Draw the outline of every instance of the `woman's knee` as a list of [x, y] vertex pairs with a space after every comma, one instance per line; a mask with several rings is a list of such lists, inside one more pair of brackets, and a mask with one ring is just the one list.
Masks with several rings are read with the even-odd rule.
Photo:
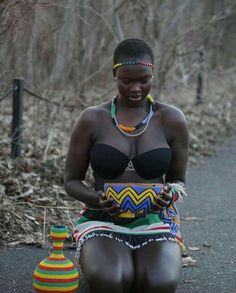
[[132, 269], [124, 266], [118, 265], [120, 266], [111, 268], [98, 263], [99, 264], [94, 264], [93, 266], [86, 270], [86, 278], [88, 278], [92, 280], [97, 280], [95, 281], [102, 282], [111, 283], [119, 285], [123, 282], [128, 282], [134, 278], [134, 273]]
[[175, 292], [176, 289], [180, 280], [180, 277], [176, 275], [162, 276], [161, 278], [157, 276], [152, 275], [148, 275], [143, 281], [144, 282], [142, 287], [145, 288], [146, 288], [146, 292], [155, 293], [153, 292], [157, 293], [161, 292], [162, 293], [171, 293]]
[[163, 263], [163, 266], [155, 270], [154, 271], [151, 267], [148, 271], [147, 267], [145, 270], [139, 269], [136, 276], [136, 280], [137, 292], [141, 292], [156, 293], [171, 293], [175, 292], [176, 289], [181, 278], [181, 268], [177, 267], [169, 267], [167, 268]]
[[133, 282], [134, 276], [134, 274], [132, 270], [125, 268], [121, 268], [117, 269], [114, 267], [113, 269], [98, 265], [94, 265], [93, 267], [86, 271], [85, 276], [88, 283], [92, 292], [111, 292], [113, 293], [128, 292], [129, 288], [131, 288]]
[[155, 243], [151, 244], [136, 252], [136, 268], [135, 266], [136, 274], [136, 292], [141, 292], [156, 293], [175, 292], [176, 289], [181, 277], [182, 266], [181, 261], [181, 255], [179, 247], [175, 244], [167, 242], [165, 243]]
[[114, 293], [123, 292], [129, 292], [127, 288], [130, 288], [134, 278], [134, 271], [132, 257], [132, 252], [127, 246], [123, 246], [115, 241], [113, 240], [102, 238], [97, 239], [91, 239], [85, 243], [82, 248], [80, 262], [81, 260], [81, 267], [85, 277], [91, 289], [91, 292], [110, 292]]

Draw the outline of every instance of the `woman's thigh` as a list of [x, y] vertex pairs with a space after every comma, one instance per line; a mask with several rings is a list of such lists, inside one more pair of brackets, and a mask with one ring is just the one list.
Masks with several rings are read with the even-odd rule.
[[89, 284], [91, 292], [98, 292], [102, 293], [109, 292], [116, 293], [120, 292], [124, 293], [129, 292], [134, 280], [133, 253], [131, 249], [124, 244], [112, 239], [105, 237], [93, 237], [85, 242], [82, 247], [80, 259], [81, 267], [86, 279]]
[[163, 241], [159, 242], [152, 242], [143, 247], [139, 249], [135, 250], [134, 254], [135, 272], [135, 288], [134, 292], [158, 293], [159, 292], [163, 293], [168, 292], [175, 292], [176, 289], [181, 276], [182, 267], [182, 263], [181, 250], [178, 244], [173, 242], [167, 241]]

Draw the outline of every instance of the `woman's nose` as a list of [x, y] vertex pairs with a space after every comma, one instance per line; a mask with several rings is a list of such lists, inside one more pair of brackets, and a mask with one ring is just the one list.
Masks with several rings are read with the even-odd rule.
[[133, 83], [130, 89], [130, 91], [137, 92], [141, 92], [141, 87], [139, 83]]

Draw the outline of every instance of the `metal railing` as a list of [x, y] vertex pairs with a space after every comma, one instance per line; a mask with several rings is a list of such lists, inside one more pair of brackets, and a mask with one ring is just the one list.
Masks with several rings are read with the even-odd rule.
[[11, 156], [14, 158], [21, 156], [21, 146], [23, 127], [23, 114], [24, 102], [23, 93], [24, 91], [38, 99], [61, 107], [72, 108], [70, 109], [76, 108], [76, 106], [67, 104], [62, 104], [58, 102], [51, 100], [36, 93], [24, 86], [24, 82], [23, 78], [16, 78], [13, 80], [13, 84], [0, 98], [0, 103], [12, 93], [12, 118], [11, 141]]

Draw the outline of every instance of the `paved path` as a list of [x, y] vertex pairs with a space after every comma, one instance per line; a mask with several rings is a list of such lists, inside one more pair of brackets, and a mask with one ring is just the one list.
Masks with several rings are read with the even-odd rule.
[[191, 168], [187, 177], [189, 197], [183, 202], [179, 206], [182, 219], [182, 231], [185, 237], [187, 247], [198, 247], [199, 251], [189, 251], [192, 258], [196, 260], [196, 266], [184, 268], [183, 273], [183, 279], [178, 292], [183, 293], [191, 292], [236, 293], [236, 230], [235, 226], [236, 218], [236, 136], [224, 146], [219, 148], [216, 155], [205, 160], [203, 164]]
[[[206, 159], [204, 163], [192, 167], [187, 176], [187, 183], [189, 196], [183, 202], [178, 204], [182, 219], [182, 232], [185, 237], [187, 247], [191, 256], [196, 262], [194, 266], [184, 268], [182, 281], [176, 293], [214, 293], [236, 293], [236, 228], [235, 228], [236, 216], [236, 136], [225, 145], [219, 148], [216, 155]], [[28, 247], [20, 247], [12, 249], [0, 249], [0, 293], [32, 293], [32, 273], [37, 263], [47, 256], [47, 251], [41, 249]], [[68, 250], [65, 254], [73, 260], [74, 252]], [[82, 284], [80, 293], [87, 293]]]

